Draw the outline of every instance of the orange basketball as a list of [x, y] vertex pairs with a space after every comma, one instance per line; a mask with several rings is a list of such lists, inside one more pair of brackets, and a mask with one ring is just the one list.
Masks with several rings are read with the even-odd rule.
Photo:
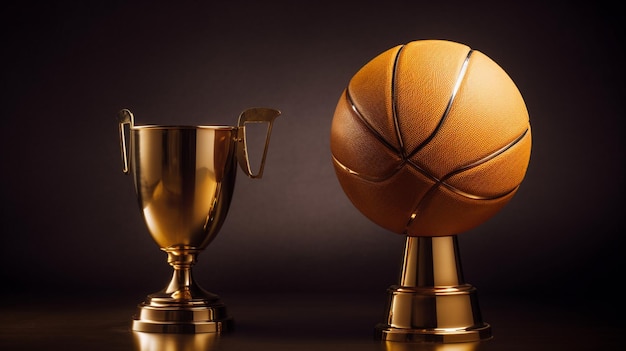
[[392, 232], [414, 236], [435, 236], [454, 235], [476, 227], [496, 214], [516, 193], [526, 173], [531, 153], [531, 131], [528, 113], [523, 98], [513, 81], [501, 67], [484, 54], [460, 43], [441, 40], [419, 40], [387, 50], [370, 61], [354, 75], [339, 99], [332, 122], [330, 146], [337, 177], [348, 198], [369, 219]]

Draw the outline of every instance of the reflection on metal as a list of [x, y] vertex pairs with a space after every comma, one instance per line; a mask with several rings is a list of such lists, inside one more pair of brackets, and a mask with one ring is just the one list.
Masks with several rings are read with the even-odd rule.
[[207, 351], [216, 350], [219, 339], [219, 335], [215, 333], [181, 334], [147, 333], [133, 331], [134, 350], [139, 351]]
[[480, 342], [470, 342], [448, 343], [418, 343], [420, 344], [402, 342], [384, 341], [384, 347], [385, 351], [478, 351], [479, 349]]
[[491, 338], [491, 326], [482, 321], [475, 287], [464, 282], [456, 236], [431, 237], [413, 237], [407, 236], [402, 272], [399, 284], [389, 287], [389, 299], [387, 308], [386, 321], [376, 326], [376, 336], [380, 339], [391, 342], [413, 342], [458, 343], [473, 342]]

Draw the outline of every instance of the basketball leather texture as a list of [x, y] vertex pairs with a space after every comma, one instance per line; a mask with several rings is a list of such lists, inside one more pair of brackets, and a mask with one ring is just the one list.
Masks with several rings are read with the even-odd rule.
[[369, 219], [392, 232], [414, 236], [435, 236], [454, 235], [472, 229], [495, 215], [516, 193], [526, 173], [531, 154], [531, 130], [527, 108], [516, 85], [503, 69], [486, 55], [463, 44], [444, 40], [420, 40], [391, 48], [371, 60], [354, 75], [338, 101], [332, 122], [330, 145], [335, 171], [342, 188], [355, 207]]

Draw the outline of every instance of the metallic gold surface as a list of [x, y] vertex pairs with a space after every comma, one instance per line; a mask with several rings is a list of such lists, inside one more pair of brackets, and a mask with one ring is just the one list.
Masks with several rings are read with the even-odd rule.
[[386, 321], [376, 326], [376, 337], [391, 342], [426, 342], [443, 343], [474, 342], [491, 338], [491, 326], [482, 321], [475, 287], [464, 282], [456, 236], [433, 237], [407, 237], [402, 272], [399, 285], [390, 286]]
[[[274, 120], [280, 115], [280, 112], [272, 109], [267, 109], [257, 108], [243, 111], [238, 120], [238, 141], [242, 142], [241, 147], [237, 148], [239, 163], [243, 171], [251, 178], [261, 178], [263, 173], [265, 161], [269, 144], [272, 129]], [[266, 137], [263, 152], [259, 169], [256, 173], [251, 170], [250, 162], [246, 140], [247, 140], [247, 129], [244, 127], [249, 123], [267, 123]]]
[[138, 351], [196, 351], [200, 350], [205, 351], [216, 350], [219, 335], [215, 333], [183, 334], [146, 333], [144, 332], [133, 332], [134, 349]]
[[[276, 109], [254, 108], [245, 111], [239, 116], [238, 126], [159, 126], [153, 125], [135, 126], [133, 114], [127, 109], [119, 112], [120, 142], [124, 173], [133, 173], [136, 193], [144, 220], [153, 239], [160, 248], [167, 253], [168, 261], [174, 270], [170, 283], [161, 291], [151, 294], [139, 305], [138, 312], [133, 321], [132, 330], [142, 332], [181, 333], [219, 333], [232, 329], [232, 319], [218, 296], [199, 287], [193, 280], [192, 269], [198, 255], [217, 235], [227, 215], [234, 189], [237, 171], [236, 166], [238, 161], [246, 175], [252, 178], [261, 178], [273, 123], [280, 114]], [[267, 134], [258, 172], [252, 172], [248, 158], [245, 127], [246, 123], [268, 123]]]
[[480, 342], [475, 342], [443, 343], [423, 343], [418, 346], [413, 343], [398, 342], [390, 341], [385, 341], [384, 343], [385, 351], [473, 351], [478, 350]]

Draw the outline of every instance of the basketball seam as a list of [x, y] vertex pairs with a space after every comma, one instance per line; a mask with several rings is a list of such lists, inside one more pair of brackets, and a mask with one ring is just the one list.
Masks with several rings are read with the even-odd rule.
[[363, 180], [375, 183], [379, 183], [384, 181], [392, 177], [401, 170], [406, 162], [402, 161], [390, 174], [379, 177], [373, 177], [359, 173], [353, 170], [342, 163], [331, 153], [331, 156], [334, 163], [348, 173], [357, 177]]
[[[475, 167], [488, 161], [496, 157], [516, 144], [527, 134], [527, 128], [520, 136], [510, 143], [482, 158], [467, 165], [458, 168], [439, 179], [427, 172], [409, 159], [407, 163], [435, 181], [429, 190], [418, 201], [407, 222], [405, 232], [408, 231], [409, 227], [417, 216], [421, 207], [432, 197], [435, 191], [442, 185], [459, 195], [468, 198], [479, 200], [495, 199], [506, 196], [517, 189], [519, 185], [503, 194], [493, 197], [485, 197], [472, 194], [463, 191], [445, 182], [448, 179], [455, 175]], [[470, 49], [465, 58], [455, 82], [449, 99], [445, 109], [437, 125], [429, 136], [424, 140], [407, 156], [403, 147], [401, 158], [406, 159], [414, 156], [434, 139], [447, 119], [461, 85], [466, 75], [471, 56], [474, 50]], [[392, 111], [394, 111], [394, 121], [399, 140], [402, 140], [398, 122], [399, 118], [396, 113], [397, 109], [395, 96], [392, 96]], [[394, 66], [393, 77], [395, 78], [397, 71], [398, 67], [397, 63], [400, 52], [398, 52]], [[395, 93], [395, 86], [392, 86], [392, 94]], [[394, 78], [391, 85], [396, 84]]]
[[480, 159], [450, 172], [444, 176], [434, 184], [431, 187], [418, 202], [411, 214], [405, 228], [405, 233], [407, 232], [409, 227], [420, 212], [420, 208], [424, 207], [440, 186], [443, 186], [455, 193], [466, 198], [477, 200], [496, 200], [500, 198], [503, 198], [516, 191], [520, 185], [515, 186], [511, 190], [492, 196], [480, 196], [465, 192], [445, 182], [445, 181], [453, 176], [488, 162], [515, 146], [528, 134], [530, 128], [526, 128], [518, 137], [508, 144]]
[[435, 138], [436, 134], [440, 131], [449, 114], [461, 84], [465, 77], [469, 64], [470, 58], [474, 50], [470, 49], [464, 61], [458, 74], [449, 99], [445, 109], [437, 125], [430, 135], [412, 151], [408, 157], [412, 157], [422, 149]]
[[525, 137], [529, 130], [527, 127], [519, 136], [512, 141], [506, 145], [495, 151], [479, 159], [464, 166], [459, 167], [442, 177], [441, 181], [443, 182], [453, 176], [480, 165], [485, 163], [495, 158], [501, 154], [508, 150], [518, 143]]
[[347, 86], [346, 93], [346, 99], [349, 104], [359, 120], [375, 137], [389, 149], [395, 152], [399, 153], [401, 152], [397, 149], [382, 136], [367, 120], [361, 113], [358, 109], [351, 96], [350, 91], [350, 85]]
[[350, 83], [346, 89], [346, 99], [358, 119], [373, 135], [378, 140], [386, 147], [399, 155], [401, 161], [390, 174], [377, 177], [372, 177], [356, 172], [340, 162], [337, 158], [333, 157], [334, 162], [349, 173], [368, 181], [383, 181], [390, 178], [402, 169], [404, 165], [408, 164], [423, 175], [435, 182], [440, 182], [440, 180], [409, 159], [417, 153], [434, 138], [447, 118], [458, 91], [463, 80], [469, 64], [469, 60], [473, 50], [470, 49], [457, 76], [449, 99], [445, 109], [436, 127], [433, 131], [410, 155], [406, 155], [403, 143], [397, 111], [396, 77], [398, 69], [399, 59], [405, 44], [398, 49], [398, 51], [394, 57], [391, 86], [391, 109], [393, 116], [394, 126], [400, 149], [395, 147], [379, 132], [374, 127], [368, 120], [359, 110], [354, 101], [350, 92]]
[[400, 150], [400, 155], [403, 160], [407, 159], [406, 151], [405, 149], [401, 131], [400, 126], [397, 109], [397, 104], [396, 83], [399, 61], [405, 45], [402, 45], [399, 49], [395, 56], [392, 71], [392, 79], [390, 88], [392, 117], [393, 119], [396, 136]]

